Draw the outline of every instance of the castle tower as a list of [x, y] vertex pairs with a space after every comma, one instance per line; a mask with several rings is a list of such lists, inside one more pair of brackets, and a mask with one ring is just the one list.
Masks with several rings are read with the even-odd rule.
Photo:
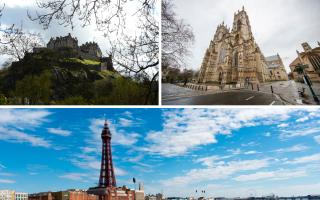
[[112, 160], [111, 145], [111, 135], [110, 131], [108, 127], [107, 121], [105, 121], [104, 127], [102, 133], [101, 132], [102, 146], [102, 154], [101, 165], [99, 183], [99, 187], [106, 187], [104, 188], [112, 187], [116, 187], [116, 181], [115, 177], [113, 164]]

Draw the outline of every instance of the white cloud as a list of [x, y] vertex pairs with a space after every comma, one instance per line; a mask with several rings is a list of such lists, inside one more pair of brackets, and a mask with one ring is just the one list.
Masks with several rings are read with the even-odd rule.
[[83, 179], [89, 175], [82, 173], [67, 173], [69, 174], [65, 174], [58, 177], [71, 180], [78, 181], [83, 181]]
[[47, 128], [48, 132], [56, 135], [65, 136], [69, 136], [71, 135], [71, 131], [65, 130], [58, 128], [48, 128], [48, 130]]
[[189, 109], [164, 110], [163, 115], [164, 121], [162, 130], [149, 132], [145, 140], [150, 143], [150, 145], [141, 149], [148, 152], [170, 157], [184, 154], [193, 149], [199, 146], [216, 143], [216, 135], [220, 134], [229, 135], [233, 130], [237, 130], [243, 127], [255, 126], [264, 124], [266, 125], [277, 124], [288, 119], [290, 113], [297, 111], [294, 109], [281, 108], [283, 109], [267, 108], [269, 109]]
[[246, 182], [249, 181], [253, 181], [265, 179], [280, 180], [290, 179], [300, 177], [307, 176], [307, 173], [303, 170], [295, 170], [297, 171], [291, 170], [278, 170], [276, 171], [263, 171], [250, 174], [241, 175], [234, 178], [234, 180], [238, 181], [242, 181]]
[[14, 180], [4, 179], [0, 179], [0, 183], [7, 184], [12, 184], [16, 182]]
[[263, 135], [266, 137], [270, 137], [271, 135], [271, 133], [269, 132], [267, 132]]
[[318, 136], [314, 136], [314, 140], [319, 144], [320, 144], [320, 135], [316, 135]]
[[320, 133], [320, 128], [318, 127], [313, 127], [309, 126], [306, 128], [298, 127], [300, 128], [295, 127], [285, 130], [281, 130], [280, 138], [289, 138], [302, 136], [306, 136], [318, 133]]
[[185, 185], [191, 183], [196, 183], [204, 181], [213, 180], [218, 180], [225, 179], [234, 174], [238, 172], [255, 170], [263, 168], [268, 166], [269, 164], [268, 160], [267, 159], [263, 159], [261, 160], [250, 160], [236, 161], [232, 161], [227, 163], [223, 162], [219, 162], [214, 165], [214, 166], [206, 168], [198, 169], [193, 169], [188, 172], [182, 176], [177, 176], [167, 180], [161, 181], [162, 184], [166, 186], [179, 185]]
[[294, 159], [290, 161], [287, 161], [288, 164], [301, 164], [315, 162], [319, 162], [320, 160], [320, 153], [316, 154], [314, 154], [309, 156], [299, 157]]
[[234, 149], [226, 150], [229, 152], [233, 155], [238, 155], [242, 153], [240, 149], [238, 148], [239, 149]]
[[301, 118], [300, 118], [295, 121], [298, 122], [304, 122], [310, 119], [308, 118], [310, 117], [306, 116]]
[[51, 146], [50, 142], [44, 138], [34, 135], [30, 134], [25, 130], [33, 130], [41, 125], [48, 120], [47, 117], [51, 114], [49, 111], [40, 109], [0, 109], [0, 140], [9, 142], [22, 143], [29, 143], [33, 146], [49, 147]]
[[222, 157], [215, 155], [207, 157], [205, 157], [196, 159], [196, 160], [193, 161], [196, 163], [200, 163], [205, 166], [211, 167], [215, 166], [215, 164], [220, 162], [221, 160], [226, 159], [232, 157], [230, 156], [224, 156]]
[[119, 124], [122, 126], [126, 127], [130, 127], [133, 123], [133, 121], [129, 119], [123, 118], [119, 118]]
[[299, 152], [304, 151], [310, 148], [304, 145], [298, 144], [299, 145], [295, 145], [291, 147], [285, 148], [281, 148], [273, 151], [280, 153], [295, 152]]
[[12, 129], [8, 129], [3, 127], [0, 127], [0, 140], [17, 143], [29, 143], [33, 146], [45, 147], [47, 148], [51, 146], [50, 141], [47, 140], [40, 137], [35, 136], [30, 134], [27, 134], [23, 132]]
[[250, 155], [255, 154], [261, 153], [260, 152], [252, 150], [251, 151], [247, 151], [243, 153], [246, 155]]
[[284, 127], [288, 127], [290, 125], [287, 123], [282, 123], [277, 126], [278, 127], [283, 128]]
[[13, 126], [19, 128], [33, 127], [38, 126], [43, 123], [47, 121], [47, 117], [51, 114], [50, 112], [46, 110], [34, 109], [1, 109], [0, 112], [1, 117], [0, 120], [0, 126]]

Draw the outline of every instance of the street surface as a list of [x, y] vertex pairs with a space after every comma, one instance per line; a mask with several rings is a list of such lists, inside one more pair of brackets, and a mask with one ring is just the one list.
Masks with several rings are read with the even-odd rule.
[[[283, 105], [283, 102], [278, 98], [275, 95], [261, 92], [246, 90], [234, 90], [222, 92], [214, 93], [205, 92], [201, 91], [202, 94], [196, 93], [200, 91], [192, 91], [192, 90], [173, 85], [168, 86], [163, 84], [162, 87], [164, 89], [163, 92], [162, 104], [165, 105]], [[173, 96], [175, 95], [164, 94], [164, 91], [168, 91], [167, 88], [171, 88], [168, 90], [172, 92], [174, 91], [178, 91], [180, 95]]]

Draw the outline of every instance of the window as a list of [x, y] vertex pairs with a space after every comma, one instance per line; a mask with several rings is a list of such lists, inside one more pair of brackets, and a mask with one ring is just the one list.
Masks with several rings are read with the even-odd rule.
[[238, 52], [236, 51], [233, 52], [232, 65], [234, 67], [238, 67]]

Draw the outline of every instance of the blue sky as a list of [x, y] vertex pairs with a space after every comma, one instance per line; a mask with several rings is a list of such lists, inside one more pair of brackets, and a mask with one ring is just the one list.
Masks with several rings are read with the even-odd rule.
[[105, 114], [109, 122], [113, 136], [112, 140], [113, 156], [118, 186], [127, 185], [132, 188], [132, 177], [144, 183], [146, 193], [164, 192], [165, 196], [199, 196], [195, 191], [206, 190], [206, 196], [224, 196], [228, 197], [275, 194], [280, 195], [319, 194], [320, 182], [320, 120], [319, 108], [302, 108], [268, 107], [269, 108], [175, 109], [36, 109], [0, 109], [0, 189], [8, 188], [28, 192], [36, 192], [76, 188], [85, 189], [97, 183], [100, 165], [100, 136]]

